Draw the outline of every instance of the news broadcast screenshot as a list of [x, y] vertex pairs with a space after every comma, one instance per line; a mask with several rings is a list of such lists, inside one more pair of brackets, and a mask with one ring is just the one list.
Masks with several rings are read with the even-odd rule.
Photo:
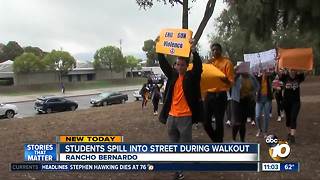
[[320, 38], [319, 13], [320, 1], [306, 0], [141, 0], [96, 0], [1, 0], [0, 13], [0, 180], [15, 179], [109, 179], [157, 179], [161, 180], [204, 179], [320, 179], [319, 157], [320, 99]]

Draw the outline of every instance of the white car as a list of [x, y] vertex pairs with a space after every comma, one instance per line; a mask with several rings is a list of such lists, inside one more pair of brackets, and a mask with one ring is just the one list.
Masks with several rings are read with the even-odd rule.
[[140, 101], [138, 100], [143, 98], [142, 97], [140, 94], [140, 91], [134, 91], [133, 95], [136, 99], [136, 101]]
[[5, 104], [1, 103], [0, 106], [0, 116], [8, 118], [12, 118], [18, 113], [18, 109], [15, 105], [11, 104]]

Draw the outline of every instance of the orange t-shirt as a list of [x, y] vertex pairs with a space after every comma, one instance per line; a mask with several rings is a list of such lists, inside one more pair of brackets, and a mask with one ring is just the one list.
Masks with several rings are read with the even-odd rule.
[[267, 96], [267, 80], [266, 76], [263, 75], [262, 77], [261, 86], [261, 95], [266, 96]]
[[220, 71], [224, 73], [227, 79], [231, 82], [230, 86], [219, 87], [207, 90], [209, 91], [207, 92], [217, 92], [228, 91], [231, 86], [233, 85], [234, 81], [234, 68], [232, 63], [228, 58], [220, 56], [222, 57], [215, 59], [214, 60], [212, 63], [215, 67], [217, 67]]
[[175, 84], [173, 92], [172, 102], [170, 110], [169, 115], [173, 116], [178, 117], [192, 116], [192, 113], [187, 103], [186, 99], [184, 95], [183, 86], [183, 82], [184, 76], [180, 74]]

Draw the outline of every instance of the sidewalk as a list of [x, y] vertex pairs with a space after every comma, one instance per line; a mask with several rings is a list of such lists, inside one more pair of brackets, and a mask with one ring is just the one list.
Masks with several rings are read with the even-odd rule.
[[13, 103], [22, 102], [35, 101], [36, 99], [37, 98], [44, 95], [50, 95], [66, 97], [71, 97], [80, 96], [93, 95], [98, 94], [102, 92], [107, 92], [120, 91], [120, 92], [124, 91], [128, 91], [137, 90], [141, 88], [141, 85], [135, 85], [133, 86], [114, 87], [108, 88], [95, 89], [87, 90], [82, 90], [70, 91], [66, 91], [65, 94], [60, 93], [62, 92], [52, 93], [46, 93], [32, 94], [20, 96], [4, 96], [0, 95], [0, 103]]

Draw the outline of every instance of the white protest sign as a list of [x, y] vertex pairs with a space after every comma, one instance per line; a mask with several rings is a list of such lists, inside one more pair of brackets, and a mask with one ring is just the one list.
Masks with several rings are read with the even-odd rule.
[[254, 73], [258, 72], [262, 70], [273, 71], [275, 68], [276, 50], [274, 49], [273, 49], [266, 51], [257, 53], [245, 54], [244, 55], [244, 61], [246, 62], [250, 62], [250, 68], [253, 73]]

